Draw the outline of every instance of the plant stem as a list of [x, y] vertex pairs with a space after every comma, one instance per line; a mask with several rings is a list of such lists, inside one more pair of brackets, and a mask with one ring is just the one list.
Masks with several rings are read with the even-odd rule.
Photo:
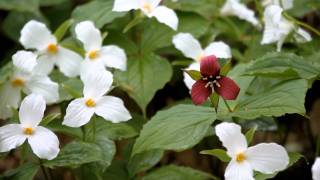
[[39, 161], [42, 173], [44, 176], [46, 180], [50, 180], [50, 179], [46, 171], [44, 166], [42, 165], [42, 161], [40, 158]]
[[86, 133], [85, 126], [81, 126], [81, 130], [83, 135], [83, 141], [86, 141]]
[[222, 98], [224, 102], [227, 107], [229, 112], [233, 112], [233, 111], [230, 107], [226, 100]]
[[313, 27], [308, 24], [307, 24], [296, 19], [285, 12], [283, 12], [284, 17], [290, 21], [295, 23], [311, 31], [317, 35], [320, 36], [320, 31], [319, 31]]

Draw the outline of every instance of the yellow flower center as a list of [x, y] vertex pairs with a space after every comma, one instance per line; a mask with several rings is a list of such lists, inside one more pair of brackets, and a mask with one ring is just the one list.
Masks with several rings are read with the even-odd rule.
[[94, 100], [90, 98], [91, 99], [87, 99], [85, 103], [87, 107], [94, 107], [96, 104]]
[[23, 133], [26, 135], [32, 135], [34, 133], [34, 129], [30, 127], [25, 128], [23, 129]]
[[239, 152], [236, 156], [236, 161], [239, 163], [244, 162], [242, 161], [246, 160], [246, 157], [244, 153], [242, 151], [240, 154]]
[[58, 46], [55, 44], [49, 44], [47, 47], [47, 51], [52, 54], [56, 54], [58, 50]]
[[11, 82], [12, 86], [15, 87], [19, 87], [24, 86], [25, 81], [24, 80], [20, 78], [17, 78], [12, 81]]
[[150, 3], [144, 3], [143, 7], [141, 8], [148, 13], [151, 13], [152, 9], [152, 7]]
[[99, 54], [98, 50], [92, 50], [94, 51], [90, 51], [88, 54], [88, 58], [89, 56], [90, 60], [92, 60], [96, 59], [99, 55]]

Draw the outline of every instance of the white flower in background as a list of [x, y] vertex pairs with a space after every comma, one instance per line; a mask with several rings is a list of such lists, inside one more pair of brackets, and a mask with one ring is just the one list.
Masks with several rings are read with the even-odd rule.
[[85, 62], [86, 66], [90, 66], [90, 64], [98, 65], [98, 66], [114, 68], [119, 69], [125, 72], [127, 65], [127, 58], [124, 50], [117, 46], [113, 45], [104, 46], [102, 45], [103, 39], [100, 30], [96, 28], [93, 22], [89, 21], [84, 21], [77, 24], [75, 28], [76, 36], [83, 44], [86, 54]]
[[32, 150], [38, 157], [42, 159], [46, 159], [50, 160], [55, 158], [58, 154], [60, 150], [59, 147], [59, 141], [57, 137], [53, 132], [46, 128], [38, 126], [42, 119], [45, 111], [46, 105], [44, 98], [40, 95], [35, 94], [31, 94], [26, 97], [22, 102], [19, 110], [19, 114], [20, 124], [11, 124], [0, 127], [0, 152], [7, 152], [23, 144], [27, 140], [30, 145]]
[[68, 106], [66, 110], [66, 115], [64, 118], [63, 124], [72, 127], [79, 127], [88, 123], [93, 115], [96, 114], [102, 117], [106, 120], [116, 123], [122, 122], [131, 119], [131, 115], [125, 107], [123, 101], [119, 98], [111, 96], [104, 96], [111, 88], [113, 80], [113, 75], [108, 71], [104, 69], [100, 69], [92, 68], [92, 70], [85, 73], [81, 74], [81, 80], [83, 81], [84, 87], [83, 91], [84, 97], [73, 100]]
[[45, 99], [47, 103], [51, 103], [56, 102], [59, 98], [58, 88], [58, 84], [50, 80], [48, 76], [44, 75], [40, 75], [33, 72], [35, 67], [37, 66], [37, 55], [31, 52], [25, 51], [19, 51], [12, 56], [13, 62], [13, 72], [8, 82], [6, 82], [0, 86], [0, 118], [5, 119], [12, 116], [11, 108], [17, 109], [21, 98], [21, 90], [26, 94], [36, 93], [37, 94], [41, 94]]
[[265, 26], [263, 34], [263, 38], [261, 42], [261, 44], [269, 44], [277, 42], [277, 51], [281, 51], [282, 46], [286, 39], [288, 35], [292, 32], [294, 33], [294, 37], [296, 41], [301, 43], [310, 41], [313, 39], [312, 38], [309, 33], [302, 29], [303, 28], [295, 27], [294, 23], [291, 22], [286, 19], [282, 16], [283, 9], [279, 6], [275, 5], [270, 5], [265, 9], [264, 14]]
[[282, 4], [283, 8], [283, 9], [287, 10], [292, 8], [293, 6], [293, 0], [263, 0], [262, 5], [266, 7], [270, 5], [276, 5], [281, 6]]
[[273, 143], [263, 143], [250, 147], [249, 148], [245, 136], [241, 132], [241, 128], [238, 124], [224, 122], [220, 124], [215, 127], [216, 134], [219, 138], [223, 145], [227, 150], [227, 154], [232, 158], [227, 167], [225, 173], [225, 179], [228, 180], [254, 180], [253, 175], [253, 171], [257, 171], [266, 174], [271, 174], [278, 171], [284, 170], [287, 166], [289, 162], [289, 158], [285, 148], [277, 144]]
[[312, 167], [312, 176], [313, 180], [320, 180], [320, 157], [317, 157]]
[[259, 22], [255, 16], [255, 15], [254, 11], [246, 7], [244, 4], [240, 3], [240, 0], [226, 0], [226, 2], [220, 11], [221, 15], [224, 16], [236, 16], [241, 19], [249, 22], [255, 26], [259, 26]]
[[60, 71], [65, 75], [69, 77], [74, 77], [79, 75], [79, 67], [82, 60], [82, 57], [76, 53], [59, 45], [55, 37], [46, 26], [46, 25], [40, 22], [34, 21], [36, 20], [31, 20], [25, 25], [21, 31], [21, 35], [20, 40], [21, 44], [27, 49], [36, 49], [39, 56], [38, 60], [38, 64], [35, 70], [37, 73], [46, 75], [50, 74], [53, 69], [56, 64]]
[[177, 16], [175, 12], [171, 9], [170, 9], [165, 6], [160, 5], [161, 0], [115, 0], [113, 8], [113, 11], [121, 12], [125, 11], [136, 10], [140, 9], [147, 17], [152, 18], [150, 17], [155, 17], [158, 21], [165, 24], [171, 28], [175, 30], [177, 30], [179, 21]]
[[[190, 70], [196, 70], [200, 71], [200, 60], [204, 57], [211, 55], [215, 55], [218, 58], [230, 58], [232, 57], [231, 52], [231, 50], [229, 46], [223, 42], [219, 41], [217, 42], [213, 42], [210, 44], [204, 49], [202, 49], [200, 42], [191, 35], [192, 34], [186, 33], [179, 33], [173, 37], [173, 43], [175, 47], [181, 51], [184, 55], [185, 56], [194, 60], [195, 62], [190, 65], [187, 69]], [[191, 90], [192, 86], [195, 82], [187, 73], [184, 73], [184, 81], [187, 87]]]

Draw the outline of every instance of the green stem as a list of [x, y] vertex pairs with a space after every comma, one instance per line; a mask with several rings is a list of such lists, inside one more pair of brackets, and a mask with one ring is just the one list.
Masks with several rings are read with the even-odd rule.
[[227, 107], [229, 112], [233, 112], [226, 100], [222, 98], [224, 102]]
[[82, 127], [81, 125], [81, 129], [83, 137], [83, 141], [86, 141], [86, 132], [84, 124]]
[[263, 9], [259, 0], [254, 0], [255, 4], [256, 7], [259, 15], [259, 20], [262, 25], [263, 23]]
[[317, 35], [320, 36], [320, 31], [319, 31], [313, 27], [308, 24], [307, 24], [296, 19], [285, 12], [283, 12], [284, 17], [290, 21], [295, 23], [296, 24], [301, 26], [311, 31]]

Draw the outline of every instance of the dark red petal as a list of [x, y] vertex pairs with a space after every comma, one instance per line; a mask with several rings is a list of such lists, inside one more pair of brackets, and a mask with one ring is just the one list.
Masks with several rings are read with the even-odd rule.
[[206, 88], [205, 85], [206, 87], [207, 82], [202, 80], [197, 80], [195, 84], [194, 83], [192, 87], [191, 94], [192, 100], [195, 105], [200, 105], [207, 101], [208, 97], [211, 95], [212, 91], [210, 87]]
[[215, 87], [215, 91], [226, 100], [232, 100], [236, 99], [240, 91], [240, 89], [238, 85], [231, 79], [227, 77], [223, 76], [218, 81], [218, 82], [220, 85], [220, 87], [216, 86]]
[[202, 57], [200, 68], [201, 74], [206, 77], [206, 76], [210, 76], [210, 75], [214, 76], [218, 76], [220, 73], [220, 66], [217, 59], [214, 55], [210, 55], [212, 56], [207, 56], [203, 58]]

